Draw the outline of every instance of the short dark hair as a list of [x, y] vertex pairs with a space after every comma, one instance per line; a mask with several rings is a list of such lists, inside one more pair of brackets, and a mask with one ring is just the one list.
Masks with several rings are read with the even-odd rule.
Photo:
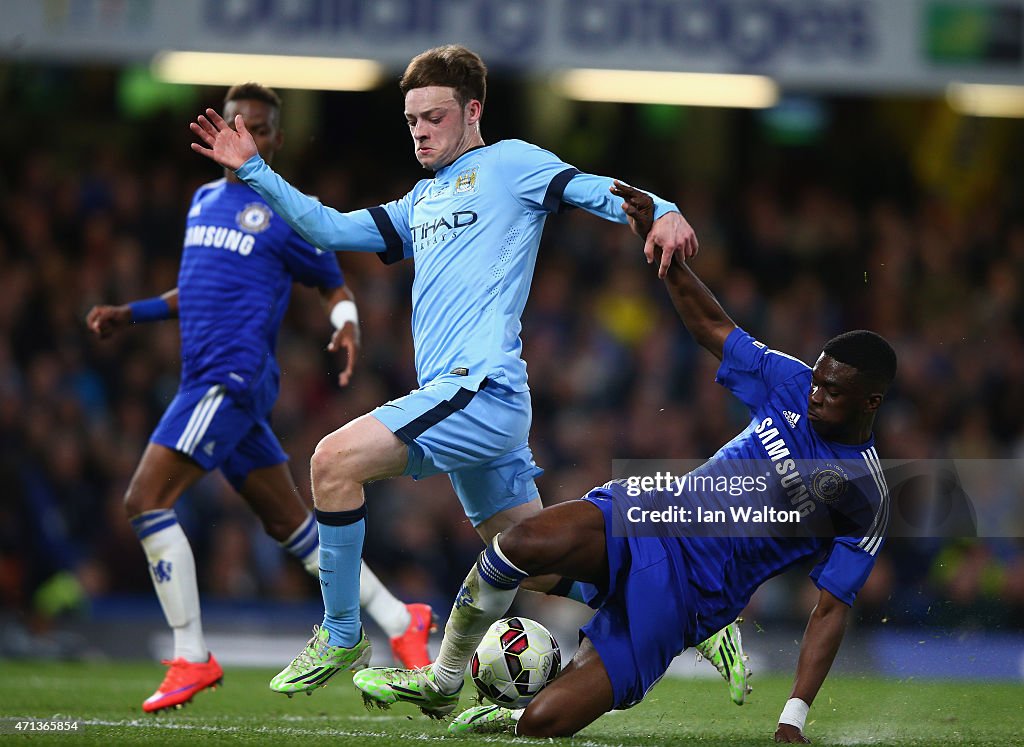
[[463, 46], [451, 44], [426, 50], [412, 59], [406, 69], [400, 81], [400, 88], [403, 96], [413, 89], [431, 86], [452, 87], [455, 92], [455, 97], [461, 108], [465, 107], [468, 102], [474, 99], [484, 103], [486, 95], [486, 83], [487, 69], [480, 56]]
[[876, 333], [866, 330], [855, 330], [846, 332], [830, 339], [823, 348], [823, 353], [837, 361], [855, 368], [870, 387], [877, 388], [884, 394], [895, 377], [897, 366], [897, 355], [889, 342]]
[[255, 82], [248, 82], [232, 86], [227, 92], [224, 99], [225, 107], [230, 101], [247, 100], [259, 101], [270, 105], [280, 116], [281, 100], [278, 94], [272, 89]]

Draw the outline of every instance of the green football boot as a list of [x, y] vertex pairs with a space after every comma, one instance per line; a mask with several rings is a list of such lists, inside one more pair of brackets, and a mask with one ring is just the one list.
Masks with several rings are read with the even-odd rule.
[[747, 667], [748, 657], [743, 653], [741, 633], [738, 627], [743, 618], [738, 619], [695, 647], [698, 653], [698, 659], [703, 658], [712, 663], [728, 684], [731, 699], [737, 705], [743, 705], [745, 698], [752, 690], [746, 680], [753, 674]]
[[386, 709], [396, 702], [407, 702], [418, 706], [423, 713], [431, 718], [442, 719], [448, 716], [457, 706], [462, 688], [451, 694], [442, 693], [437, 687], [432, 670], [428, 667], [413, 670], [397, 668], [374, 667], [361, 670], [353, 678], [353, 684], [361, 691], [364, 703], [368, 707], [375, 705], [379, 708]]
[[448, 727], [448, 733], [454, 735], [483, 734], [515, 734], [519, 711], [515, 711], [495, 705], [480, 705], [469, 708], [455, 717]]
[[313, 626], [313, 636], [305, 647], [292, 661], [288, 666], [274, 677], [269, 684], [271, 690], [293, 697], [297, 693], [304, 692], [310, 695], [316, 688], [324, 686], [328, 680], [340, 671], [362, 669], [368, 665], [371, 655], [371, 643], [363, 630], [357, 645], [350, 648], [329, 645], [329, 631], [321, 626]]

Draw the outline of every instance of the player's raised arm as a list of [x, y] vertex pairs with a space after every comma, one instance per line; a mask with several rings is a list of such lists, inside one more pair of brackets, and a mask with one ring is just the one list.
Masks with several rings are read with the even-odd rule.
[[737, 326], [724, 310], [711, 292], [687, 265], [683, 263], [670, 266], [664, 280], [672, 302], [682, 320], [697, 342], [718, 358], [722, 360], [725, 342], [729, 335]]
[[[260, 155], [252, 134], [247, 130], [241, 115], [234, 117], [234, 130], [214, 109], [206, 109], [206, 116], [201, 115], [189, 127], [202, 142], [190, 144], [192, 149], [230, 170], [265, 199], [272, 209], [284, 219], [291, 227], [311, 244], [329, 251], [361, 251], [380, 252], [390, 249], [389, 244], [371, 212], [366, 210], [343, 213], [328, 207], [297, 189], [277, 174]], [[395, 238], [400, 246], [402, 240]]]
[[157, 297], [120, 305], [97, 305], [92, 307], [85, 318], [88, 329], [101, 339], [106, 339], [119, 330], [131, 324], [172, 318], [178, 316], [178, 290], [176, 288]]
[[790, 697], [780, 717], [775, 735], [775, 742], [794, 743], [810, 743], [802, 732], [808, 711], [830, 669], [844, 636], [849, 607], [826, 590], [821, 588], [818, 603], [812, 611], [802, 641], [795, 679]]
[[[683, 216], [676, 205], [636, 189], [616, 180], [611, 181], [606, 178], [588, 174], [579, 174], [571, 179], [564, 188], [562, 199], [566, 202], [603, 216], [617, 212], [618, 205], [605, 203], [609, 193], [622, 197], [634, 193], [644, 196], [650, 203], [650, 226], [646, 228], [644, 252], [649, 264], [658, 261], [660, 278], [665, 278], [669, 268], [674, 262], [681, 265], [687, 259], [696, 255], [699, 247], [695, 232]], [[638, 226], [630, 219], [630, 224], [635, 232], [640, 233]]]
[[346, 366], [339, 374], [338, 379], [339, 386], [344, 387], [350, 382], [358, 352], [360, 337], [358, 314], [354, 296], [345, 284], [334, 288], [318, 288], [321, 300], [335, 330], [326, 349], [333, 353], [342, 350], [346, 351]]
[[[725, 341], [736, 325], [722, 308], [715, 297], [683, 261], [673, 266], [662, 261], [659, 267], [659, 277], [664, 277], [672, 302], [683, 321], [696, 340], [718, 358], [722, 358]], [[650, 235], [658, 223], [655, 219], [655, 203], [650, 195], [629, 185], [616, 181], [610, 189], [611, 193], [623, 199], [621, 207], [634, 231], [641, 237], [646, 237], [649, 246], [651, 241]], [[664, 255], [656, 245], [655, 252], [664, 261]], [[662, 274], [661, 269], [666, 269], [666, 273]]]

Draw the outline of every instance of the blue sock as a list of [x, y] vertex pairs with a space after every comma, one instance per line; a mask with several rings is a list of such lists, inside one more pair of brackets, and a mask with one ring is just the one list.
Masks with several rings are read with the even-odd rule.
[[361, 633], [359, 597], [359, 581], [361, 560], [365, 531], [366, 503], [353, 511], [331, 512], [316, 510], [320, 545], [320, 578], [325, 610], [324, 625], [330, 635], [329, 644], [333, 646], [353, 647], [359, 640]]
[[502, 590], [508, 590], [517, 589], [522, 581], [529, 575], [508, 561], [498, 546], [498, 538], [495, 538], [478, 557], [477, 564], [478, 573], [483, 580], [492, 587]]
[[143, 540], [150, 535], [167, 528], [179, 522], [174, 508], [147, 511], [130, 518], [130, 522], [139, 539]]

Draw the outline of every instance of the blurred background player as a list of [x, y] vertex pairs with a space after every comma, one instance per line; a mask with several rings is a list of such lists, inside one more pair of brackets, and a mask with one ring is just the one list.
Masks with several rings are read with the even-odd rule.
[[[95, 306], [87, 315], [88, 328], [103, 339], [128, 325], [177, 317], [180, 321], [182, 367], [180, 388], [154, 432], [125, 494], [125, 508], [149, 562], [150, 574], [166, 619], [174, 634], [174, 651], [164, 683], [142, 705], [147, 713], [179, 705], [222, 680], [222, 669], [204, 642], [193, 553], [173, 508], [182, 493], [208, 472], [219, 468], [260, 519], [266, 532], [300, 561], [311, 575], [318, 576], [318, 537], [314, 518], [301, 498], [287, 465], [288, 458], [269, 426], [269, 415], [278, 395], [280, 371], [275, 355], [277, 334], [288, 303], [293, 281], [316, 288], [335, 328], [327, 350], [345, 352], [346, 364], [337, 381], [346, 387], [355, 363], [359, 332], [356, 307], [333, 254], [321, 252], [300, 237], [268, 207], [264, 200], [229, 171], [223, 179], [204, 185], [194, 195], [188, 217], [177, 288], [157, 297], [119, 306]], [[401, 603], [361, 564], [361, 602], [391, 640], [394, 655], [411, 667], [429, 663], [426, 645], [432, 623], [429, 605]], [[242, 116], [260, 152], [269, 163], [283, 144], [279, 96], [269, 88], [250, 83], [230, 88], [224, 100], [225, 117]]]
[[[263, 196], [297, 231], [320, 247], [336, 251], [377, 251], [385, 264], [416, 258], [412, 324], [419, 389], [345, 425], [319, 442], [311, 463], [313, 490], [321, 545], [321, 578], [326, 614], [318, 635], [271, 683], [271, 689], [286, 693], [311, 690], [327, 680], [323, 673], [365, 666], [367, 641], [359, 619], [359, 574], [354, 571], [362, 556], [366, 511], [363, 484], [404, 474], [419, 478], [447, 472], [468, 517], [485, 543], [520, 519], [542, 509], [534, 478], [540, 474], [527, 441], [532, 413], [519, 333], [545, 220], [549, 214], [576, 206], [612, 222], [626, 223], [626, 217], [609, 191], [612, 179], [580, 172], [549, 152], [515, 139], [486, 146], [479, 128], [486, 96], [486, 66], [478, 55], [457, 44], [424, 51], [408, 64], [400, 84], [416, 160], [436, 176], [419, 182], [406, 196], [381, 206], [342, 214], [297, 191], [270, 169], [241, 121], [229, 123], [210, 108], [190, 129], [202, 140], [191, 148], [236, 173]], [[697, 253], [697, 237], [675, 205], [654, 197], [644, 253], [653, 262], [655, 245], [661, 250], [659, 276], [664, 276], [669, 263]], [[742, 702], [746, 677], [738, 634], [733, 627], [703, 648], [730, 684], [734, 700]], [[538, 588], [578, 598], [571, 577], [543, 581]], [[728, 640], [737, 656], [726, 667], [719, 652]]]
[[[626, 531], [629, 508], [706, 507], [708, 498], [689, 490], [680, 495], [647, 492], [631, 497], [622, 479], [592, 490], [582, 499], [551, 507], [496, 537], [467, 576], [452, 610], [437, 661], [460, 661], [464, 670], [486, 630], [509, 609], [520, 583], [529, 576], [555, 573], [587, 582], [586, 601], [598, 611], [582, 629], [580, 650], [559, 676], [522, 711], [479, 705], [461, 714], [449, 728], [453, 733], [503, 731], [538, 737], [571, 736], [606, 712], [636, 705], [663, 676], [673, 658], [734, 619], [765, 580], [810, 557], [820, 560], [810, 574], [820, 593], [803, 638], [793, 690], [777, 725], [776, 742], [808, 742], [802, 732], [809, 707], [828, 673], [843, 638], [849, 607], [871, 572], [888, 524], [888, 495], [872, 434], [875, 415], [896, 372], [896, 353], [881, 336], [864, 330], [846, 333], [828, 341], [813, 369], [795, 358], [767, 348], [736, 325], [689, 267], [672, 265], [665, 280], [672, 303], [696, 341], [721, 361], [716, 379], [745, 404], [753, 420], [696, 472], [705, 475], [734, 475], [770, 464], [768, 447], [778, 442], [793, 456], [768, 471], [769, 490], [750, 494], [755, 504], [792, 509], [789, 473], [824, 462], [843, 476], [842, 490], [820, 495], [812, 487], [808, 517], [829, 517], [816, 528], [831, 528], [834, 515], [858, 516], [856, 537], [813, 532], [772, 536], [773, 532], [746, 532], [738, 525], [723, 536], [703, 536], [686, 526], [659, 534]], [[457, 705], [464, 678], [434, 664], [431, 677], [389, 668], [364, 669], [353, 680], [366, 699], [385, 707], [399, 701], [414, 703], [430, 716], [447, 716]], [[636, 190], [616, 185], [631, 216], [650, 200]]]

